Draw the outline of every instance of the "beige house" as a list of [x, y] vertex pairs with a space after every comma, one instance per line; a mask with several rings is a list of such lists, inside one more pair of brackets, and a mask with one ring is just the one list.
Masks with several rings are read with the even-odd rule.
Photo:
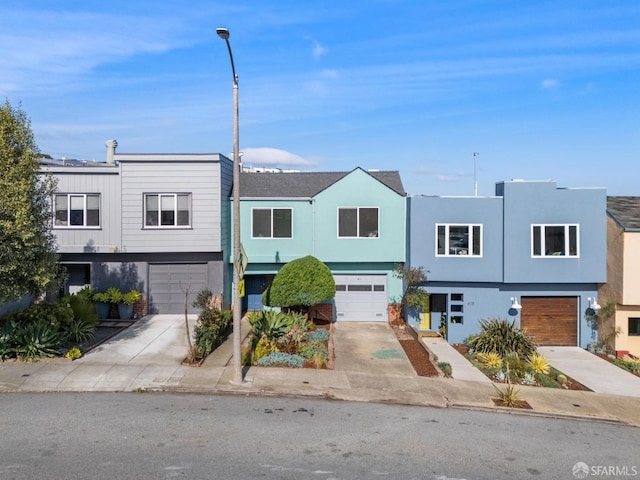
[[[629, 197], [609, 196], [607, 200], [607, 283], [602, 285], [599, 290], [599, 302], [602, 307], [600, 316], [604, 319], [599, 331], [599, 340], [615, 351], [619, 355], [629, 353], [640, 357], [640, 197]], [[615, 312], [612, 312], [611, 304], [615, 304]], [[618, 335], [612, 335], [615, 330]], [[608, 316], [603, 316], [610, 312]]]

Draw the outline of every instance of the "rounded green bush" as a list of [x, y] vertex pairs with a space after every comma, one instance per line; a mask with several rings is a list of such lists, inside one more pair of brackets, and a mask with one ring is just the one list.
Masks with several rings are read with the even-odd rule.
[[271, 285], [263, 294], [262, 300], [264, 305], [280, 307], [287, 307], [300, 310], [305, 310], [309, 307], [316, 305], [331, 299], [335, 296], [335, 283], [331, 272], [328, 266], [313, 256], [306, 256], [289, 262], [282, 267], [275, 277]]

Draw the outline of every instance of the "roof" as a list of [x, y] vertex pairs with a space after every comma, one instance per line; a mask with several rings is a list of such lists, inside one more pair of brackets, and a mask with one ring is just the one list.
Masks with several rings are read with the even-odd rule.
[[[289, 172], [285, 173], [240, 173], [240, 197], [245, 198], [312, 198], [351, 173], [352, 172]], [[373, 171], [365, 172], [400, 195], [405, 196], [406, 194], [398, 171]]]
[[640, 229], [640, 197], [632, 196], [609, 196], [607, 199], [607, 212], [613, 219], [625, 229]]

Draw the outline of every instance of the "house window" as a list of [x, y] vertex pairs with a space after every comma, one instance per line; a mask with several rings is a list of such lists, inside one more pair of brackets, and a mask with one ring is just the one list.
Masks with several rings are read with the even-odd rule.
[[263, 209], [252, 209], [252, 238], [292, 238], [292, 209], [288, 208], [267, 208]]
[[54, 221], [55, 227], [73, 227], [77, 228], [84, 227], [100, 227], [100, 194], [55, 194], [54, 199], [55, 217]]
[[379, 220], [377, 207], [355, 207], [351, 208], [338, 208], [338, 237], [343, 238], [353, 238], [357, 237], [364, 238], [377, 238], [379, 235]]
[[640, 318], [635, 317], [637, 318], [628, 318], [628, 335], [631, 336], [640, 336]]
[[579, 255], [578, 234], [578, 225], [532, 225], [532, 256], [537, 257], [576, 257]]
[[145, 227], [185, 227], [190, 225], [191, 194], [144, 194], [144, 211]]
[[436, 256], [473, 256], [478, 257], [482, 256], [482, 225], [464, 225], [440, 224], [436, 226]]

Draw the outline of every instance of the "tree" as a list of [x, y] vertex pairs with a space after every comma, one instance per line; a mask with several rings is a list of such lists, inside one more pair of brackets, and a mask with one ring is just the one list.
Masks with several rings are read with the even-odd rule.
[[0, 301], [9, 301], [17, 299], [26, 294], [39, 295], [56, 280], [58, 270], [54, 236], [52, 232], [51, 198], [55, 190], [55, 183], [51, 176], [40, 174], [39, 153], [28, 117], [20, 108], [13, 108], [8, 99], [0, 110]]
[[426, 283], [427, 279], [426, 273], [422, 267], [410, 267], [399, 263], [394, 270], [394, 276], [403, 280], [403, 294], [400, 303], [406, 307], [417, 308], [421, 312], [427, 312], [429, 304], [429, 294], [421, 286]]
[[306, 313], [310, 307], [332, 299], [335, 295], [335, 282], [328, 266], [313, 256], [306, 256], [289, 262], [282, 267], [275, 277], [271, 285], [262, 295], [263, 304], [270, 306], [285, 307]]

